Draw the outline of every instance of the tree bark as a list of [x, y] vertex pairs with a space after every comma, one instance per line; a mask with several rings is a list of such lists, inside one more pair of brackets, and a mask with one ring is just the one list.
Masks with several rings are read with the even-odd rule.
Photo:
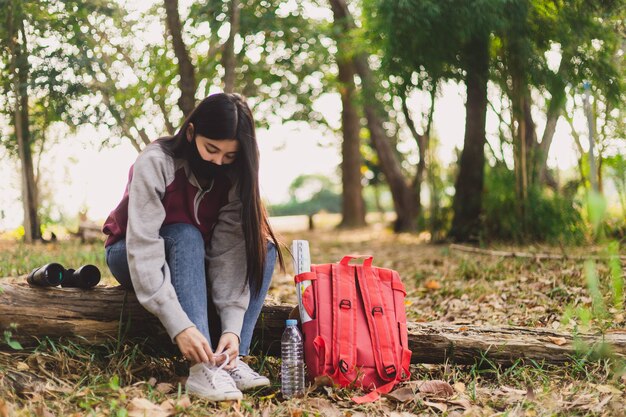
[[[429, 128], [427, 130], [423, 135], [418, 132], [407, 104], [407, 96], [406, 91], [403, 91], [401, 99], [402, 103], [402, 109], [408, 126], [417, 144], [419, 157], [415, 176], [412, 182], [412, 188], [414, 188], [417, 196], [418, 211], [421, 211], [422, 207], [421, 200], [421, 188], [426, 168], [426, 155], [428, 151], [430, 135]], [[428, 123], [429, 127], [432, 120], [432, 107], [431, 108]], [[431, 94], [431, 107], [434, 106], [434, 94]]]
[[[88, 344], [100, 344], [113, 341], [128, 342], [151, 339], [150, 345], [163, 347], [162, 353], [175, 352], [175, 347], [157, 319], [139, 305], [134, 294], [117, 287], [97, 287], [91, 290], [84, 290], [69, 288], [33, 288], [24, 283], [8, 282], [5, 278], [0, 285], [0, 331], [11, 331], [10, 339], [20, 342], [24, 347], [36, 347], [44, 337], [69, 339]], [[577, 354], [578, 340], [592, 347], [599, 348], [602, 343], [608, 344], [614, 353], [622, 357], [626, 356], [626, 333], [620, 332], [597, 335], [593, 334], [581, 335], [575, 339], [570, 335], [549, 330], [517, 327], [486, 327], [432, 323], [408, 323], [408, 338], [413, 363], [444, 363], [448, 361], [461, 364], [471, 364], [485, 360], [501, 364], [510, 364], [520, 359], [531, 359], [539, 362], [560, 363], [571, 361]], [[258, 353], [280, 356], [280, 341], [285, 319], [293, 315], [294, 308], [290, 305], [265, 305], [254, 332]], [[8, 350], [7, 344], [0, 344], [1, 349]]]
[[[396, 214], [394, 225], [394, 232], [411, 231], [417, 230], [417, 219], [420, 209], [417, 198], [417, 192], [404, 177], [400, 167], [400, 163], [392, 146], [383, 126], [383, 113], [380, 103], [376, 97], [377, 86], [367, 60], [367, 56], [362, 53], [354, 54], [353, 61], [356, 72], [361, 79], [365, 114], [372, 142], [380, 161], [380, 166], [389, 186]], [[347, 30], [355, 27], [354, 20], [344, 0], [329, 0], [336, 20], [345, 19]]]
[[552, 144], [558, 121], [562, 113], [565, 102], [565, 93], [563, 88], [551, 91], [552, 97], [549, 103], [546, 116], [547, 119], [541, 142], [538, 147], [535, 158], [535, 164], [536, 180], [547, 185], [555, 189], [557, 185], [552, 178], [548, 175], [547, 164], [548, 155]]
[[231, 0], [229, 5], [230, 21], [230, 29], [229, 36], [226, 42], [225, 41], [222, 57], [222, 65], [225, 71], [224, 76], [224, 92], [229, 93], [234, 93], [235, 79], [236, 57], [234, 49], [235, 36], [239, 33], [240, 19], [240, 12], [238, 0]]
[[[28, 84], [29, 71], [27, 41], [22, 17], [12, 9], [10, 12], [9, 47], [12, 57], [12, 69], [14, 84], [15, 99], [14, 118], [14, 127], [18, 145], [18, 152], [21, 164], [22, 201], [24, 217], [23, 221], [25, 242], [30, 243], [41, 238], [40, 222], [37, 211], [38, 207], [38, 195], [33, 166], [29, 118], [29, 107]], [[18, 40], [21, 34], [22, 43]], [[11, 8], [13, 3], [9, 3]]]
[[164, 0], [167, 27], [172, 39], [174, 53], [178, 61], [179, 73], [180, 77], [179, 84], [181, 95], [178, 100], [178, 104], [185, 117], [188, 116], [195, 107], [195, 93], [196, 89], [195, 70], [186, 47], [182, 38], [182, 27], [178, 10], [178, 0]]
[[450, 236], [457, 241], [464, 241], [475, 240], [480, 230], [480, 215], [482, 207], [482, 197], [484, 177], [484, 165], [485, 161], [484, 148], [486, 137], [485, 131], [489, 58], [489, 37], [475, 37], [466, 47], [464, 53], [467, 64], [466, 83], [467, 87], [466, 124], [464, 145], [459, 164], [459, 171], [455, 186], [455, 194], [453, 202], [454, 216]]
[[339, 90], [342, 104], [341, 123], [343, 137], [342, 146], [342, 161], [341, 168], [343, 189], [342, 194], [342, 219], [339, 227], [359, 227], [365, 225], [365, 205], [362, 193], [362, 181], [361, 168], [362, 162], [360, 146], [360, 119], [355, 105], [356, 93], [356, 88], [354, 80], [355, 70], [354, 65], [348, 55], [350, 46], [345, 36], [349, 28], [349, 23], [346, 16], [342, 16], [336, 4], [332, 1], [336, 39], [338, 50], [336, 56], [338, 71]]

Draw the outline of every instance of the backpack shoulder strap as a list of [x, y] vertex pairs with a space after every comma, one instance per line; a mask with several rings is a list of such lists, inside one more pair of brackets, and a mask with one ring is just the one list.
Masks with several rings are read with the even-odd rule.
[[379, 375], [383, 380], [390, 381], [397, 380], [400, 375], [400, 363], [396, 359], [395, 354], [396, 350], [395, 339], [391, 336], [396, 327], [392, 324], [393, 319], [390, 308], [382, 296], [379, 280], [374, 276], [370, 257], [369, 262], [364, 262], [363, 267], [357, 267], [357, 278], [361, 294], [370, 333], [376, 366]]
[[332, 306], [333, 328], [332, 354], [334, 372], [332, 376], [335, 381], [341, 385], [346, 385], [352, 382], [356, 377], [355, 373], [356, 353], [356, 329], [357, 323], [356, 311], [357, 293], [353, 267], [341, 264], [332, 264]]

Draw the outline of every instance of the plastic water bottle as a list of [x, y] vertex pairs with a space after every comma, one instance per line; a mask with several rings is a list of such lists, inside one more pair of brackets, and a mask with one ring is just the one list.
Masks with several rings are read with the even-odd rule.
[[288, 398], [302, 396], [304, 393], [304, 365], [302, 336], [297, 326], [297, 320], [290, 319], [286, 321], [286, 328], [283, 333], [281, 340], [281, 357], [282, 361], [281, 370], [281, 390], [283, 397]]

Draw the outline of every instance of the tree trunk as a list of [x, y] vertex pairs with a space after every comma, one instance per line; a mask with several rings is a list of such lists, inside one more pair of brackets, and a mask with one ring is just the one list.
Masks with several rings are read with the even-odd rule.
[[551, 90], [552, 97], [550, 100], [547, 111], [545, 128], [542, 136], [542, 140], [538, 147], [535, 157], [534, 172], [536, 173], [535, 180], [555, 188], [554, 180], [548, 175], [547, 164], [548, 156], [555, 132], [558, 121], [562, 113], [565, 103], [565, 92], [564, 87], [556, 88]]
[[178, 61], [179, 75], [180, 76], [179, 85], [181, 95], [178, 100], [178, 104], [185, 117], [188, 116], [195, 107], [195, 94], [196, 88], [195, 73], [195, 69], [192, 63], [185, 45], [182, 38], [182, 27], [178, 10], [178, 0], [164, 0], [164, 4], [166, 12], [166, 21], [168, 30], [172, 38], [172, 43], [175, 55]]
[[598, 179], [596, 167], [594, 147], [595, 143], [595, 125], [593, 112], [591, 108], [590, 99], [591, 94], [590, 87], [586, 84], [583, 99], [583, 106], [588, 125], [588, 136], [589, 148], [588, 152], [589, 156], [589, 176], [592, 189], [595, 192], [599, 192]]
[[351, 59], [347, 57], [350, 46], [344, 34], [348, 32], [349, 25], [346, 16], [342, 16], [333, 1], [334, 23], [338, 49], [336, 56], [338, 71], [338, 77], [342, 106], [341, 120], [343, 137], [342, 146], [342, 154], [343, 160], [341, 166], [343, 191], [342, 192], [342, 219], [339, 227], [359, 227], [365, 225], [365, 205], [362, 193], [362, 182], [361, 168], [362, 162], [360, 146], [360, 122], [358, 113], [354, 103], [356, 96], [356, 89], [354, 81], [355, 70]]
[[224, 68], [224, 92], [229, 93], [234, 93], [235, 79], [236, 57], [234, 49], [234, 44], [235, 38], [239, 31], [240, 21], [240, 9], [238, 0], [231, 0], [229, 6], [230, 20], [230, 32], [227, 41], [225, 42], [222, 57], [222, 65]]
[[[38, 193], [34, 175], [29, 120], [29, 107], [28, 84], [29, 71], [27, 41], [22, 16], [10, 16], [11, 23], [16, 25], [9, 28], [9, 46], [12, 56], [12, 69], [14, 84], [15, 99], [14, 118], [14, 127], [18, 145], [18, 152], [21, 164], [22, 199], [24, 216], [23, 222], [24, 230], [24, 240], [29, 243], [41, 239], [40, 223], [37, 212], [38, 204]], [[18, 41], [21, 34], [22, 44]]]
[[585, 171], [583, 164], [584, 150], [582, 146], [582, 142], [580, 136], [576, 130], [573, 122], [573, 118], [565, 113], [564, 117], [567, 121], [570, 127], [570, 134], [573, 140], [575, 145], [578, 152], [578, 156], [577, 163], [580, 176], [580, 181], [584, 188], [587, 189]]
[[434, 101], [434, 92], [431, 96], [431, 110], [429, 114], [428, 126], [427, 130], [424, 134], [420, 134], [417, 130], [406, 101], [407, 99], [406, 90], [402, 92], [401, 102], [402, 100], [402, 109], [408, 126], [416, 142], [418, 149], [419, 159], [415, 176], [413, 180], [411, 188], [415, 189], [415, 192], [417, 196], [418, 212], [421, 212], [422, 207], [421, 200], [421, 188], [424, 177], [424, 173], [426, 169], [426, 157], [429, 148], [430, 134], [430, 125], [432, 120]]
[[[71, 288], [32, 288], [23, 283], [11, 283], [4, 279], [0, 285], [0, 331], [10, 331], [10, 339], [19, 342], [25, 347], [37, 347], [43, 337], [72, 339], [80, 343], [97, 344], [114, 341], [123, 342], [151, 339], [150, 345], [163, 347], [161, 353], [176, 352], [175, 347], [157, 319], [139, 305], [134, 294], [117, 287], [97, 287], [91, 290], [83, 290]], [[452, 362], [462, 364], [471, 364], [485, 360], [501, 364], [510, 364], [519, 359], [527, 359], [539, 362], [558, 363], [569, 362], [580, 353], [579, 340], [594, 348], [601, 348], [602, 344], [609, 345], [614, 353], [622, 357], [626, 356], [626, 333], [608, 333], [604, 335], [580, 335], [575, 339], [570, 335], [549, 330], [517, 327], [486, 327], [432, 323], [408, 323], [408, 341], [413, 363], [439, 363]], [[293, 317], [294, 309], [291, 305], [265, 305], [256, 326], [254, 335], [258, 352], [276, 356], [280, 355], [280, 340], [286, 318]], [[7, 350], [7, 345], [0, 344], [0, 349]]]
[[475, 240], [480, 230], [480, 218], [484, 177], [484, 165], [485, 161], [484, 148], [486, 138], [485, 131], [489, 58], [489, 37], [476, 37], [466, 46], [465, 53], [467, 68], [466, 83], [467, 87], [466, 124], [464, 145], [459, 164], [459, 171], [455, 186], [455, 194], [453, 203], [454, 215], [450, 236], [457, 241]]
[[[396, 214], [394, 225], [394, 232], [413, 231], [417, 229], [417, 219], [419, 212], [418, 196], [416, 191], [405, 178], [400, 168], [400, 163], [385, 131], [383, 125], [383, 111], [380, 103], [376, 97], [377, 86], [365, 55], [360, 53], [354, 55], [353, 60], [356, 72], [362, 81], [364, 110], [373, 145], [379, 158], [381, 169], [389, 186]], [[329, 0], [336, 20], [345, 19], [347, 28], [351, 29], [355, 27], [353, 18], [344, 0]]]

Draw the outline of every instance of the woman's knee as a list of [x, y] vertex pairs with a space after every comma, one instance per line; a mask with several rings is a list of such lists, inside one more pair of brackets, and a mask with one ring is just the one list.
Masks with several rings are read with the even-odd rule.
[[124, 288], [129, 289], [133, 288], [127, 261], [125, 241], [119, 241], [105, 249], [105, 258], [107, 265], [113, 276]]
[[167, 225], [162, 227], [160, 231], [161, 236], [170, 244], [179, 245], [183, 245], [193, 247], [204, 248], [204, 240], [202, 234], [198, 228], [193, 225], [184, 223], [178, 223]]

